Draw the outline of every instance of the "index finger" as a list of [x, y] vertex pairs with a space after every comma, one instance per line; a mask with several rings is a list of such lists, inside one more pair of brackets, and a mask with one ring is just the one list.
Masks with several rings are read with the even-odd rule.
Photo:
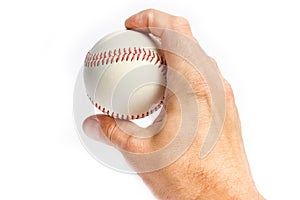
[[150, 32], [156, 36], [161, 38], [163, 34], [165, 29], [167, 29], [175, 31], [185, 35], [189, 37], [193, 37], [189, 23], [185, 18], [168, 14], [154, 9], [149, 9], [142, 11], [128, 18], [125, 22], [125, 24], [126, 28], [131, 29], [147, 28]]

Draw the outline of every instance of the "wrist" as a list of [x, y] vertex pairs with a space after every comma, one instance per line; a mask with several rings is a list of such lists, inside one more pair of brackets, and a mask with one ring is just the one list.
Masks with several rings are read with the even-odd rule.
[[198, 198], [194, 198], [196, 199], [200, 199], [219, 200], [219, 199], [226, 200], [233, 200], [231, 199], [240, 200], [263, 200], [264, 198], [259, 192], [255, 186], [253, 182], [249, 182], [246, 180], [241, 179], [235, 181], [229, 180], [222, 183], [211, 184], [212, 187], [207, 186], [206, 185], [207, 189], [202, 191]]
[[220, 200], [218, 199], [227, 200], [233, 200], [231, 199], [240, 200], [262, 200], [264, 199], [257, 189], [251, 176], [244, 176], [240, 174], [234, 173], [230, 175], [224, 176], [219, 175], [219, 176], [212, 172], [208, 173], [194, 174], [194, 176], [188, 176], [187, 174], [185, 181], [182, 179], [172, 186], [178, 189], [173, 191], [174, 199], [187, 199]]

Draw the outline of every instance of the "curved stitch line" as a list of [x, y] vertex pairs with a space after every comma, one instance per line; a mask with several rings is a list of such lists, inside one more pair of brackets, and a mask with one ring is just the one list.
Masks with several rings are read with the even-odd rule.
[[164, 104], [165, 98], [164, 96], [163, 98], [156, 106], [145, 113], [143, 113], [136, 115], [126, 115], [114, 112], [112, 112], [109, 110], [103, 107], [101, 107], [101, 105], [96, 102], [95, 103], [89, 95], [87, 95], [91, 102], [97, 109], [105, 114], [117, 119], [128, 120], [140, 119], [150, 115], [151, 114], [158, 110]]
[[[87, 53], [84, 64], [85, 64], [85, 67], [96, 67], [110, 63], [110, 64], [114, 63], [118, 63], [119, 61], [123, 62], [124, 60], [128, 61], [131, 56], [130, 62], [132, 62], [136, 56], [136, 60], [154, 62], [155, 66], [159, 63], [158, 69], [159, 67], [166, 80], [166, 73], [167, 69], [165, 60], [163, 56], [156, 52], [149, 49], [147, 50], [143, 48], [138, 48], [134, 47], [133, 50], [130, 48], [126, 49], [125, 47], [122, 52], [121, 48], [93, 54], [89, 52]], [[103, 107], [98, 103], [93, 101], [93, 99], [88, 95], [87, 95], [93, 105], [99, 110], [105, 114], [117, 119], [128, 120], [138, 119], [143, 118], [150, 115], [154, 112], [158, 110], [164, 103], [165, 97], [153, 108], [145, 113], [142, 113], [138, 115], [131, 115], [131, 116], [113, 112], [111, 112], [104, 107]]]
[[145, 61], [154, 62], [155, 65], [159, 63], [161, 64], [165, 64], [165, 60], [164, 59], [159, 53], [149, 49], [145, 50], [144, 48], [139, 48], [136, 47], [132, 48], [124, 48], [123, 51], [120, 49], [115, 49], [98, 53], [93, 54], [89, 52], [87, 54], [84, 63], [85, 67], [98, 67], [102, 65], [108, 64], [117, 63], [120, 61], [118, 60], [125, 61], [123, 60], [129, 61], [133, 61], [134, 59], [142, 61]]

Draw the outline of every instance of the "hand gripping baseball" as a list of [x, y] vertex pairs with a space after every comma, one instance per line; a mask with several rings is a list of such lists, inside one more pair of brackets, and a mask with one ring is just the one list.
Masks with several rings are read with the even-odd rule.
[[[119, 149], [127, 160], [151, 189], [156, 196], [161, 199], [169, 198], [174, 199], [229, 199], [233, 198], [252, 199], [262, 198], [257, 191], [253, 182], [244, 149], [241, 134], [240, 122], [231, 87], [220, 74], [216, 62], [205, 54], [193, 36], [188, 23], [184, 18], [174, 16], [154, 10], [145, 10], [127, 19], [125, 24], [128, 29], [145, 29], [160, 39], [165, 58], [168, 66], [168, 84], [165, 96], [165, 103], [163, 112], [150, 127], [143, 129], [128, 121], [114, 119], [106, 115], [97, 115], [87, 118], [83, 125], [86, 134], [93, 138], [114, 146]], [[200, 65], [202, 70], [198, 71]]]

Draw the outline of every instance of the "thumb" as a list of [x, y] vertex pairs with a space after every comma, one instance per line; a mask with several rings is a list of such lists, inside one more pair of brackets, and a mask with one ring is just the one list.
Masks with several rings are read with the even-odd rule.
[[151, 142], [153, 134], [153, 129], [145, 129], [138, 126], [132, 122], [123, 120], [118, 120], [106, 115], [94, 115], [87, 118], [83, 123], [83, 129], [86, 135], [91, 138], [104, 143], [115, 147], [121, 151], [124, 151], [134, 153], [142, 153], [150, 151]]

